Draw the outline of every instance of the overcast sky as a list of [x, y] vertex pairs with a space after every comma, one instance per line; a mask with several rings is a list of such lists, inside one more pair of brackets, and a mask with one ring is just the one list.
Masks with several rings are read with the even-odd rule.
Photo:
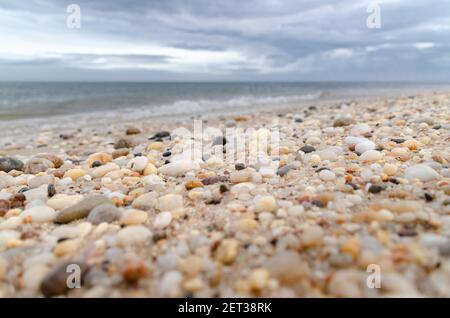
[[[33, 0], [0, 0], [0, 80], [63, 80], [67, 81], [82, 80], [170, 80], [220, 80], [387, 80], [450, 81], [450, 0], [378, 0], [381, 10], [381, 29], [369, 29], [366, 24], [370, 0], [117, 0]], [[81, 7], [81, 29], [67, 28], [67, 6], [73, 2]]]

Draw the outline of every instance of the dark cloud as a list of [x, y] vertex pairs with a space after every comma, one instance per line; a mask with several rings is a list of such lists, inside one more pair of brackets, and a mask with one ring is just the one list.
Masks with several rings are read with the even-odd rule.
[[366, 25], [367, 7], [372, 0], [246, 0], [175, 0], [155, 1], [121, 0], [112, 1], [92, 0], [74, 0], [82, 9], [82, 27], [78, 31], [66, 28], [66, 4], [56, 0], [0, 0], [0, 68], [11, 72], [0, 72], [0, 80], [36, 78], [45, 71], [48, 77], [60, 80], [63, 74], [67, 80], [92, 79], [129, 79], [134, 76], [139, 80], [209, 80], [240, 80], [245, 79], [280, 80], [403, 80], [450, 80], [450, 2], [422, 0], [380, 0], [382, 29], [368, 29]]

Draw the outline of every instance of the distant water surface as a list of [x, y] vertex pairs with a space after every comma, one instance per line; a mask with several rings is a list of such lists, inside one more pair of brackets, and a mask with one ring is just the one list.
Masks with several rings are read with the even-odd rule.
[[151, 111], [152, 115], [157, 116], [176, 114], [188, 114], [222, 110], [237, 110], [255, 106], [266, 106], [293, 104], [308, 101], [312, 103], [316, 100], [371, 96], [396, 92], [414, 92], [427, 89], [449, 88], [449, 85], [439, 84], [391, 83], [328, 83], [324, 82], [296, 83], [188, 83], [113, 83], [106, 82], [84, 83], [15, 83], [2, 82], [0, 86], [0, 120], [10, 120], [94, 112], [116, 111], [120, 110], [125, 112], [142, 108]]

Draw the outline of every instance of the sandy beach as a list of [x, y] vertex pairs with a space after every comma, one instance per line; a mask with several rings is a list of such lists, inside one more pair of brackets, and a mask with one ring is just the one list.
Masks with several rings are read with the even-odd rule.
[[[120, 114], [63, 117], [51, 120], [35, 120], [32, 125], [5, 122], [0, 140], [0, 297], [450, 297], [450, 92], [429, 93], [399, 97], [390, 96], [334, 102], [313, 103], [256, 111], [153, 118], [137, 113], [130, 117]], [[227, 130], [255, 130], [256, 141], [234, 142], [222, 134]], [[275, 135], [268, 144], [252, 153], [254, 143]], [[195, 129], [200, 121], [203, 129], [200, 144], [195, 143]], [[233, 149], [243, 150], [245, 160], [230, 157]]]

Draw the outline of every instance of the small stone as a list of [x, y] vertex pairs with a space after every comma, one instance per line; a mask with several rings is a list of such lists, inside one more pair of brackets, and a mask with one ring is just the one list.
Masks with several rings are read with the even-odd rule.
[[410, 160], [413, 155], [413, 154], [408, 148], [404, 147], [398, 147], [393, 149], [392, 148], [391, 155], [393, 156], [398, 160], [404, 162]]
[[319, 178], [324, 181], [332, 181], [336, 179], [336, 177], [335, 173], [327, 169], [326, 169], [319, 172]]
[[111, 203], [111, 201], [105, 197], [101, 195], [92, 195], [87, 197], [81, 201], [61, 211], [57, 216], [55, 222], [61, 224], [68, 223], [75, 220], [87, 217], [92, 210], [99, 205]]
[[131, 148], [131, 146], [132, 146], [130, 142], [124, 139], [119, 139], [114, 145], [114, 149], [116, 149]]
[[107, 173], [118, 170], [120, 170], [120, 168], [117, 164], [113, 163], [108, 163], [104, 165], [103, 165], [92, 170], [93, 171], [89, 174], [94, 178], [100, 178], [104, 177]]
[[371, 185], [368, 190], [369, 193], [377, 194], [379, 193], [384, 189], [381, 186], [377, 185]]
[[43, 158], [48, 160], [52, 162], [54, 166], [54, 168], [58, 169], [59, 168], [64, 164], [64, 161], [62, 159], [55, 155], [51, 154], [40, 154], [35, 157], [37, 158]]
[[148, 158], [144, 156], [134, 158], [131, 164], [131, 168], [132, 170], [137, 172], [141, 172], [147, 167], [148, 163]]
[[152, 175], [156, 175], [157, 173], [157, 168], [153, 165], [155, 164], [150, 163], [149, 162], [142, 173], [145, 176]]
[[67, 207], [71, 206], [75, 204], [83, 199], [83, 195], [75, 195], [57, 194], [51, 198], [47, 201], [47, 205], [51, 207], [56, 210], [61, 210]]
[[80, 273], [81, 277], [80, 282], [83, 282], [83, 278], [88, 271], [88, 267], [85, 263], [76, 261], [67, 261], [58, 265], [48, 273], [42, 280], [40, 286], [40, 290], [42, 294], [46, 297], [52, 297], [64, 294], [70, 289], [67, 283], [69, 276], [73, 274], [74, 269], [81, 269]]
[[147, 148], [149, 150], [155, 150], [160, 151], [164, 146], [165, 145], [161, 142], [154, 142], [150, 144]]
[[[259, 225], [257, 221], [253, 219], [249, 218], [244, 218], [242, 219], [237, 220], [239, 221], [234, 222], [234, 228], [238, 231], [247, 232], [245, 233], [250, 233], [255, 230], [258, 229]], [[261, 214], [265, 213], [266, 212], [262, 212]], [[268, 213], [271, 215], [273, 214]]]
[[157, 133], [152, 137], [149, 139], [160, 139], [170, 137], [170, 132], [166, 131], [162, 131]]
[[299, 254], [299, 253], [291, 251], [281, 251], [276, 254], [266, 261], [265, 267], [268, 269], [271, 275], [279, 280], [281, 284], [289, 285], [293, 285], [308, 275], [309, 271], [308, 265], [302, 259]]
[[203, 183], [199, 181], [194, 180], [190, 180], [186, 182], [185, 185], [186, 190], [191, 190], [195, 188], [198, 188], [203, 187]]
[[23, 219], [31, 217], [31, 221], [34, 223], [40, 223], [51, 222], [56, 219], [57, 213], [51, 207], [45, 206], [37, 206], [25, 210], [20, 214]]
[[360, 124], [358, 124], [352, 127], [351, 131], [349, 132], [353, 135], [359, 136], [363, 136], [368, 134], [371, 133], [371, 128], [368, 124], [364, 123]]
[[45, 172], [49, 169], [54, 167], [53, 163], [49, 160], [44, 158], [33, 158], [29, 160], [28, 160], [24, 167], [24, 172], [28, 174], [37, 174], [41, 172]]
[[112, 158], [115, 159], [119, 158], [120, 157], [125, 157], [129, 154], [130, 150], [127, 148], [119, 148], [121, 149], [117, 149], [112, 152]]
[[341, 251], [344, 253], [347, 253], [352, 255], [352, 256], [356, 258], [359, 255], [360, 251], [360, 242], [358, 238], [350, 238], [352, 239], [348, 239], [341, 247]]
[[149, 229], [141, 225], [136, 225], [134, 226], [129, 226], [122, 229], [118, 232], [117, 237], [118, 243], [123, 246], [126, 246], [138, 244], [143, 244], [147, 242], [150, 242], [152, 234]]
[[164, 181], [158, 176], [155, 174], [151, 174], [153, 175], [149, 175], [142, 178], [141, 181], [144, 184], [145, 188], [151, 191], [155, 191], [160, 189], [164, 185]]
[[169, 212], [177, 210], [183, 208], [183, 198], [181, 195], [173, 194], [170, 194], [163, 196], [158, 199], [159, 210], [162, 211], [169, 211]]
[[272, 196], [256, 196], [254, 200], [255, 208], [255, 212], [259, 213], [262, 212], [274, 212], [277, 208], [277, 203], [274, 197]]
[[372, 141], [366, 140], [368, 141], [366, 141], [356, 144], [355, 149], [356, 153], [359, 155], [360, 155], [370, 150], [375, 150], [376, 146]]
[[45, 276], [48, 272], [49, 271], [48, 267], [43, 264], [38, 264], [26, 269], [23, 274], [22, 277], [22, 281], [25, 289], [26, 289], [33, 292], [38, 290], [41, 283]]
[[245, 164], [241, 163], [236, 163], [235, 166], [235, 170], [240, 171], [240, 170], [244, 170], [246, 168]]
[[253, 291], [258, 293], [266, 289], [269, 283], [270, 277], [270, 273], [267, 269], [263, 268], [257, 268], [252, 271], [249, 278], [250, 286]]
[[64, 177], [70, 177], [74, 182], [85, 175], [85, 171], [82, 169], [69, 169], [64, 175]]
[[340, 117], [342, 118], [337, 118], [334, 122], [333, 126], [336, 127], [342, 127], [351, 125], [353, 123], [353, 119], [349, 117]]
[[286, 165], [282, 167], [277, 170], [277, 175], [281, 176], [282, 177], [286, 176], [292, 168], [290, 165]]
[[384, 173], [389, 176], [393, 176], [397, 173], [398, 169], [396, 165], [390, 164], [388, 164], [388, 163], [384, 165], [383, 170]]
[[315, 225], [311, 225], [313, 226], [309, 226], [304, 229], [300, 236], [300, 240], [303, 246], [306, 247], [311, 247], [316, 246], [321, 244], [323, 239], [324, 233], [323, 229], [319, 226]]
[[164, 228], [168, 226], [172, 220], [172, 214], [169, 212], [161, 212], [156, 216], [154, 221], [153, 224], [155, 227], [156, 228], [160, 229]]
[[379, 151], [373, 150], [369, 150], [365, 152], [358, 158], [362, 161], [365, 162], [381, 160], [382, 159], [382, 155]]
[[180, 297], [181, 289], [180, 291], [181, 284], [183, 280], [183, 276], [180, 272], [172, 270], [165, 273], [162, 277], [161, 281], [159, 282], [158, 286], [160, 286], [159, 291], [162, 297]]
[[134, 200], [132, 204], [132, 207], [136, 209], [147, 210], [154, 208], [157, 206], [157, 199], [158, 193], [154, 192], [152, 192], [141, 195]]
[[231, 265], [235, 260], [238, 254], [239, 247], [239, 243], [237, 240], [233, 239], [226, 239], [221, 242], [221, 243], [216, 252], [216, 259], [225, 265]]
[[133, 210], [128, 210], [124, 212], [120, 220], [120, 223], [127, 226], [144, 224], [148, 219], [148, 213], [145, 212], [140, 210], [132, 209]]
[[305, 153], [310, 153], [316, 151], [316, 150], [313, 146], [309, 145], [306, 145], [302, 147], [301, 146], [300, 151], [301, 151]]
[[196, 163], [188, 161], [176, 161], [170, 163], [163, 166], [158, 169], [158, 172], [165, 175], [174, 177], [181, 176], [191, 171], [196, 171], [200, 169], [200, 166]]
[[242, 170], [240, 171], [238, 171], [231, 173], [230, 177], [230, 181], [235, 184], [240, 183], [249, 182], [251, 179], [251, 175], [248, 171]]
[[28, 183], [30, 189], [38, 188], [39, 187], [43, 185], [49, 185], [54, 183], [54, 179], [55, 179], [53, 175], [42, 175], [44, 176], [39, 176], [31, 178]]
[[419, 164], [408, 168], [405, 171], [405, 178], [410, 179], [418, 179], [423, 182], [431, 181], [440, 178], [440, 175], [432, 168], [425, 164]]
[[34, 201], [39, 201], [43, 202], [47, 201], [48, 197], [48, 191], [47, 186], [44, 185], [37, 188], [25, 191], [23, 194], [26, 198], [27, 203]]
[[104, 222], [109, 223], [111, 223], [117, 220], [119, 220], [122, 214], [120, 210], [114, 205], [109, 203], [105, 203], [107, 204], [102, 204], [97, 206], [93, 209], [90, 212], [87, 218], [87, 221], [95, 225], [98, 225]]
[[54, 255], [57, 257], [61, 257], [73, 255], [78, 249], [80, 246], [80, 241], [75, 239], [67, 239], [69, 240], [64, 240], [56, 245], [53, 251]]
[[3, 171], [7, 173], [13, 170], [22, 171], [24, 167], [24, 163], [21, 161], [17, 159], [9, 157], [4, 157], [0, 158], [0, 171]]
[[135, 127], [130, 127], [126, 129], [126, 135], [136, 135], [141, 133], [141, 130]]
[[230, 181], [228, 177], [224, 176], [212, 176], [214, 177], [209, 177], [201, 180], [202, 185], [211, 185], [222, 182], [228, 182]]

